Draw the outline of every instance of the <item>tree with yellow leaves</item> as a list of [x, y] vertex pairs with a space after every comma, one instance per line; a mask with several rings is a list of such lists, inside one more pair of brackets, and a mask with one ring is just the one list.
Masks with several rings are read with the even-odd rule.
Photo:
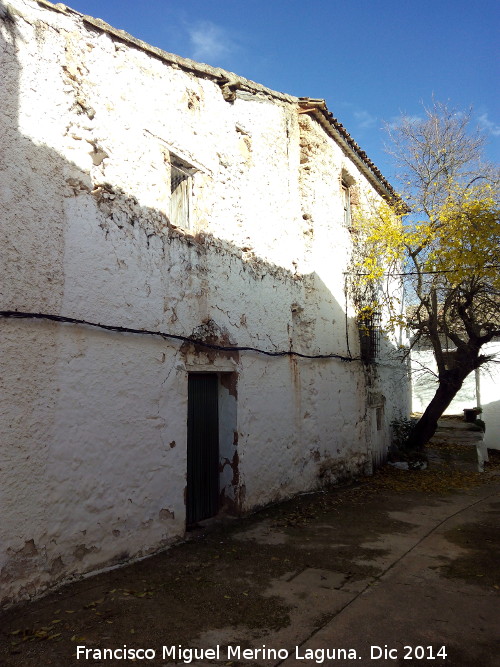
[[[500, 335], [500, 234], [498, 195], [498, 174], [493, 166], [483, 161], [484, 138], [478, 131], [470, 133], [471, 113], [459, 113], [437, 102], [426, 113], [425, 119], [402, 118], [398, 125], [388, 127], [391, 143], [390, 153], [396, 158], [401, 185], [401, 200], [384, 203], [362, 220], [362, 253], [357, 268], [357, 280], [374, 294], [378, 294], [378, 305], [388, 308], [390, 326], [407, 325], [412, 333], [412, 344], [425, 342], [431, 346], [438, 369], [437, 391], [411, 434], [408, 447], [422, 448], [434, 434], [438, 420], [456, 395], [468, 374], [491, 360], [480, 348]], [[404, 285], [405, 305], [403, 310], [394, 290], [394, 281], [399, 277]]]

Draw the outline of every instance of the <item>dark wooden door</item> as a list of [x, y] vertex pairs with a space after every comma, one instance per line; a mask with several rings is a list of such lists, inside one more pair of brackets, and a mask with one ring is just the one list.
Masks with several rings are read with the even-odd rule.
[[186, 523], [188, 528], [201, 520], [214, 516], [218, 511], [219, 487], [219, 444], [218, 421], [218, 376], [211, 373], [193, 373], [188, 375], [188, 425], [187, 448], [187, 480]]

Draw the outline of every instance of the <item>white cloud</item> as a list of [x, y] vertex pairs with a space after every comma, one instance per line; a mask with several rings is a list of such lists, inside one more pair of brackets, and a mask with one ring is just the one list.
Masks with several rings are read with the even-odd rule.
[[231, 40], [227, 35], [224, 29], [209, 21], [201, 21], [188, 28], [188, 32], [191, 44], [192, 52], [192, 59], [202, 61], [212, 64], [229, 54], [233, 49], [233, 44]]
[[365, 110], [355, 111], [354, 116], [358, 124], [358, 128], [365, 129], [373, 128], [377, 123], [377, 118]]
[[488, 113], [485, 112], [478, 117], [478, 121], [479, 125], [483, 130], [492, 135], [496, 137], [500, 135], [500, 126], [491, 121], [488, 117]]

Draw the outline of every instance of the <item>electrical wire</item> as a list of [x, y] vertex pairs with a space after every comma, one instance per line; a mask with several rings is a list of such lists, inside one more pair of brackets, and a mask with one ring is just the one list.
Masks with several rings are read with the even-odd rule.
[[[389, 277], [395, 277], [417, 275], [429, 275], [449, 273], [457, 272], [467, 270], [473, 270], [477, 267], [459, 267], [461, 268], [454, 269], [442, 270], [414, 272], [403, 272], [399, 273], [395, 272], [387, 272], [385, 275]], [[352, 272], [348, 271], [343, 273], [344, 275], [363, 276], [369, 276], [369, 273], [357, 272]], [[482, 268], [486, 269], [495, 268], [500, 268], [500, 265], [488, 265]]]
[[157, 336], [166, 339], [171, 339], [194, 344], [201, 347], [221, 351], [230, 352], [249, 351], [254, 352], [272, 357], [278, 357], [293, 356], [308, 359], [338, 359], [345, 362], [361, 361], [361, 359], [337, 354], [330, 354], [308, 355], [293, 350], [279, 351], [271, 351], [249, 346], [225, 346], [207, 342], [201, 340], [193, 337], [173, 334], [165, 332], [143, 329], [138, 329], [120, 326], [103, 324], [75, 318], [45, 313], [37, 313], [6, 310], [0, 311], [0, 317], [22, 319], [38, 319], [70, 324], [86, 326], [122, 333], [129, 333], [139, 335]]

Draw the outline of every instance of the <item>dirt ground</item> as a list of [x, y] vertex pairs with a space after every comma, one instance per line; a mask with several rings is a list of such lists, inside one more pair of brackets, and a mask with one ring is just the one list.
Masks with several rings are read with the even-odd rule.
[[[7, 610], [0, 617], [0, 666], [13, 667], [146, 664], [161, 665], [173, 662], [172, 657], [161, 658], [162, 646], [205, 647], [234, 644], [241, 647], [297, 645], [314, 635], [384, 575], [433, 525], [424, 523], [433, 515], [436, 526], [487, 496], [491, 505], [479, 523], [461, 522], [443, 527], [444, 555], [427, 567], [433, 577], [470, 586], [480, 596], [498, 595], [500, 586], [498, 512], [500, 504], [490, 498], [500, 483], [500, 452], [492, 452], [485, 474], [465, 465], [472, 452], [439, 446], [432, 451], [430, 468], [425, 471], [402, 471], [385, 466], [372, 477], [347, 486], [300, 497], [242, 519], [225, 521], [206, 530], [192, 532], [189, 540], [145, 561], [70, 584], [36, 601]], [[91, 649], [131, 647], [155, 647], [156, 660], [100, 659], [96, 653], [77, 659], [77, 645]], [[193, 660], [192, 665], [232, 665], [281, 664], [283, 660], [229, 660], [224, 655], [218, 660]], [[486, 657], [495, 638], [482, 637]], [[400, 664], [430, 664], [413, 660]], [[470, 664], [454, 660], [446, 665]], [[300, 664], [320, 664], [303, 660]], [[350, 664], [336, 661], [330, 664]]]

